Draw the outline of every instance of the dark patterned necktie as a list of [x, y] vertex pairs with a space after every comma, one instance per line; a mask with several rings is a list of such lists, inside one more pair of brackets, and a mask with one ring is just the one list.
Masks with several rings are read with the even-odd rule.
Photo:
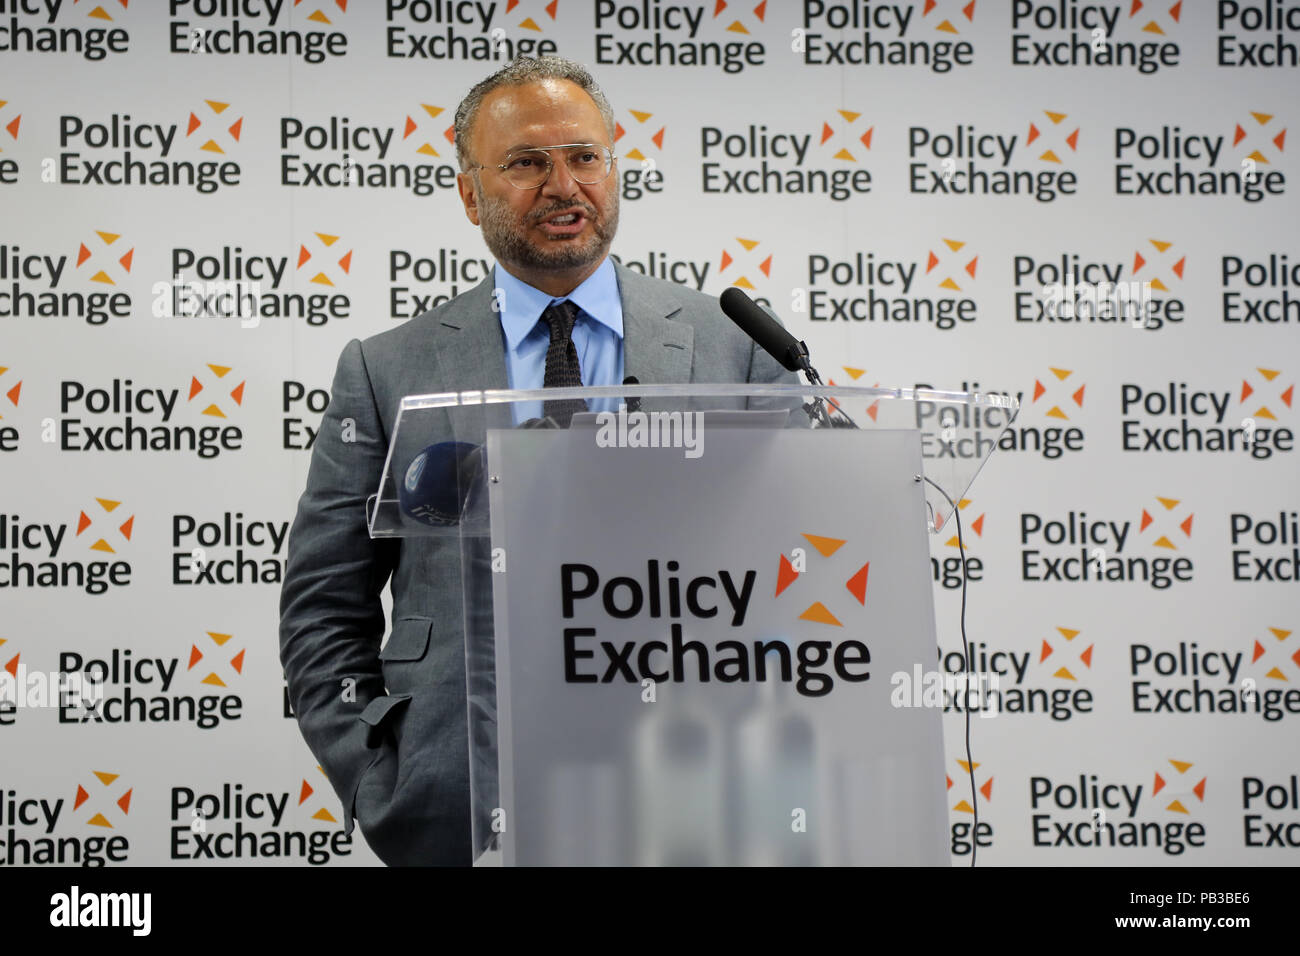
[[[545, 364], [544, 388], [582, 387], [582, 381], [580, 364], [572, 334], [579, 309], [575, 304], [568, 300], [548, 306], [541, 318], [549, 326], [550, 338]], [[544, 414], [554, 420], [563, 427], [568, 427], [573, 414], [588, 410], [585, 401], [578, 399], [548, 401], [544, 402]]]

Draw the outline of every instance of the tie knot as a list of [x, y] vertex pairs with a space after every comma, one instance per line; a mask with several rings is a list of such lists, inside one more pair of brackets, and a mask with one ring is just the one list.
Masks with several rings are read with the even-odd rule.
[[571, 339], [573, 329], [579, 309], [572, 301], [567, 300], [547, 306], [541, 318], [549, 326], [551, 342], [564, 342]]

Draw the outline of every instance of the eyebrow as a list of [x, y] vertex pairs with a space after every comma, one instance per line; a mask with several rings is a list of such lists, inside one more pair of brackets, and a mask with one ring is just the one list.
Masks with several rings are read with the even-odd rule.
[[[524, 143], [519, 143], [509, 146], [506, 151], [508, 153], [526, 149], [537, 149], [542, 148], [535, 144], [528, 141]], [[597, 140], [577, 140], [568, 144], [553, 144], [556, 145], [571, 145], [575, 146], [592, 145], [600, 145]]]

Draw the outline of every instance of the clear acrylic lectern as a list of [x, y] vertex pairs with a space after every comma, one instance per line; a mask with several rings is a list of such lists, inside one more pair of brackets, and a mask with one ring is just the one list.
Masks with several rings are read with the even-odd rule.
[[[425, 537], [427, 546], [460, 551], [474, 852], [478, 865], [773, 864], [949, 864], [940, 710], [894, 705], [890, 676], [936, 666], [928, 534], [943, 526], [1018, 409], [1015, 399], [993, 394], [830, 386], [673, 385], [453, 393], [407, 397], [401, 406], [380, 489], [368, 505], [371, 535]], [[547, 403], [577, 397], [590, 408], [559, 428]]]

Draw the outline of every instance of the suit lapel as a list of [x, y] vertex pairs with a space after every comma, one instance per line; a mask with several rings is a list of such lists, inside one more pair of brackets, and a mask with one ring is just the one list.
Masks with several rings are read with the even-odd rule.
[[[460, 392], [509, 388], [504, 345], [499, 316], [492, 308], [495, 284], [491, 273], [482, 282], [451, 301], [434, 321], [438, 391]], [[445, 410], [449, 432], [458, 440], [481, 445], [485, 440], [486, 421], [482, 405]], [[492, 420], [497, 421], [501, 412], [496, 412]]]
[[656, 283], [648, 281], [640, 274], [615, 262], [623, 310], [624, 334], [624, 373], [626, 377], [634, 377], [642, 384], [682, 384], [690, 382], [693, 364], [694, 330], [689, 324], [672, 319], [681, 308], [661, 293]]
[[436, 327], [442, 387], [443, 391], [462, 391], [486, 389], [505, 389], [509, 387], [502, 331], [498, 313], [492, 309], [494, 281], [490, 273], [486, 279], [453, 301], [440, 318]]

